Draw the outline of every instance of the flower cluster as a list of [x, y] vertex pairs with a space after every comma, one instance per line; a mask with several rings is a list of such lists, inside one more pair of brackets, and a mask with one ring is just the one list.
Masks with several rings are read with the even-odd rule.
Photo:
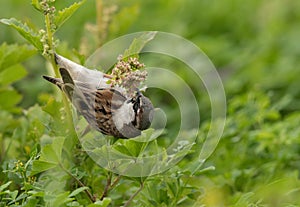
[[45, 22], [47, 33], [46, 31], [42, 29], [39, 31], [39, 35], [41, 38], [40, 40], [43, 45], [43, 55], [46, 56], [52, 55], [54, 53], [53, 48], [55, 48], [58, 43], [58, 42], [54, 40], [54, 37], [50, 34], [48, 33], [54, 33], [56, 30], [56, 26], [54, 22], [55, 17], [56, 9], [53, 5], [53, 2], [54, 4], [55, 0], [41, 0], [39, 3], [39, 10], [42, 11], [45, 16]]
[[45, 55], [49, 53], [48, 52], [50, 48], [48, 44], [47, 38], [48, 39], [46, 32], [44, 29], [40, 29], [42, 30], [39, 30], [39, 35], [41, 38], [40, 40], [43, 45], [43, 53], [41, 54]]
[[147, 76], [147, 72], [146, 70], [142, 70], [145, 66], [144, 64], [139, 62], [137, 58], [133, 57], [129, 57], [128, 59], [123, 59], [122, 56], [119, 56], [118, 61], [112, 70], [112, 79], [108, 82], [111, 84], [111, 88], [116, 86], [124, 88], [127, 94], [125, 95], [133, 96], [135, 93], [137, 89], [141, 88], [143, 83], [145, 80]]
[[[53, 49], [50, 48], [49, 43], [47, 32], [43, 29], [39, 30], [39, 36], [41, 37], [40, 40], [43, 45], [43, 53], [41, 53], [45, 56], [52, 55], [54, 53]], [[52, 44], [54, 48], [58, 45], [59, 41], [60, 40], [55, 40], [53, 36], [52, 38]]]
[[50, 5], [56, 1], [54, 0], [42, 0], [40, 3], [41, 8], [44, 13], [44, 15], [48, 15], [47, 14], [54, 16], [55, 12], [56, 12], [56, 8], [53, 6]]

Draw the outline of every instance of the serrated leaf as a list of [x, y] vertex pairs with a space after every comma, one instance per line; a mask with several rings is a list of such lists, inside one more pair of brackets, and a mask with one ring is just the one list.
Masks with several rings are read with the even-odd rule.
[[35, 32], [25, 24], [19, 21], [14, 18], [9, 18], [11, 19], [0, 19], [0, 22], [7, 25], [11, 26], [13, 28], [18, 31], [18, 33], [22, 36], [37, 49], [40, 51], [44, 50], [43, 49], [43, 46], [40, 40], [40, 38], [39, 34]]
[[40, 159], [33, 162], [32, 172], [31, 173], [32, 175], [51, 169], [57, 167], [58, 165], [61, 161], [61, 155], [64, 142], [65, 138], [63, 137], [55, 137], [50, 145], [49, 143], [42, 148], [41, 153]]
[[16, 81], [21, 79], [26, 76], [27, 72], [23, 66], [19, 64], [8, 68], [0, 73], [0, 84], [3, 85], [7, 85], [12, 83]]
[[0, 46], [0, 71], [1, 71], [9, 67], [19, 63], [23, 61], [36, 53], [36, 51], [32, 46], [26, 45], [19, 45], [15, 44], [11, 45], [6, 45], [8, 44], [4, 43]]
[[152, 40], [155, 36], [157, 33], [156, 31], [152, 31], [150, 32], [146, 32], [140, 36], [134, 39], [128, 49], [126, 50], [125, 51], [123, 55], [124, 58], [133, 57], [138, 57], [138, 55], [148, 42]]
[[58, 164], [60, 162], [61, 158], [62, 149], [65, 138], [61, 137], [55, 137], [52, 142], [51, 144], [47, 145], [42, 148], [41, 156], [39, 160], [44, 161], [46, 161], [52, 163], [56, 163]]
[[70, 18], [73, 14], [86, 0], [82, 0], [84, 1], [76, 2], [67, 8], [66, 8], [57, 12], [59, 13], [55, 16], [54, 23], [56, 25], [57, 29], [60, 28], [60, 27], [66, 20]]
[[31, 3], [31, 4], [36, 10], [41, 11], [42, 11], [39, 1], [40, 0], [32, 0]]

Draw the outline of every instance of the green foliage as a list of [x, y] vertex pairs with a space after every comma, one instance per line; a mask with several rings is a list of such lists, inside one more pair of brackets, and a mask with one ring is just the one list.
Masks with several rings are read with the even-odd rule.
[[60, 11], [59, 10], [57, 16], [55, 16], [54, 23], [58, 29], [59, 28], [60, 28], [65, 21], [70, 18], [77, 9], [81, 7], [80, 6], [86, 1], [82, 1], [80, 2], [76, 2], [67, 8], [64, 9]]
[[15, 106], [21, 101], [22, 97], [14, 88], [10, 87], [11, 84], [25, 77], [27, 73], [23, 66], [19, 64], [22, 60], [23, 61], [34, 54], [36, 53], [32, 48], [27, 45], [8, 45], [4, 42], [0, 47], [0, 105], [0, 109], [16, 113], [21, 110]]
[[121, 8], [119, 12], [115, 15], [112, 17], [111, 21], [112, 21], [110, 25], [109, 26], [110, 35], [113, 36], [118, 36], [118, 35], [126, 33], [126, 32], [130, 26], [132, 26], [138, 17], [139, 12], [139, 4], [135, 2], [134, 4]]
[[0, 47], [0, 71], [2, 71], [6, 69], [11, 66], [15, 65], [23, 61], [36, 53], [33, 48], [27, 45], [8, 45], [5, 43], [3, 43]]
[[[217, 1], [171, 1], [159, 0], [98, 2], [95, 9], [94, 1], [79, 1], [70, 3], [65, 1], [47, 2], [59, 10], [48, 16], [48, 26], [40, 0], [32, 0], [30, 9], [20, 0], [6, 1], [0, 8], [2, 16], [10, 15], [16, 18], [2, 17], [1, 22], [0, 73], [0, 206], [120, 206], [124, 205], [139, 206], [299, 206], [300, 134], [299, 124], [300, 120], [299, 105], [300, 96], [299, 73], [299, 40], [300, 5], [299, 1], [254, 1], [244, 2], [235, 0]], [[53, 65], [53, 51], [57, 50], [69, 58], [84, 61], [90, 50], [119, 35], [143, 30], [160, 30], [177, 33], [191, 40], [206, 52], [218, 69], [224, 81], [226, 91], [228, 111], [224, 134], [216, 150], [208, 160], [199, 160], [200, 150], [209, 127], [217, 127], [218, 123], [210, 123], [208, 111], [210, 105], [207, 95], [198, 90], [199, 84], [179, 61], [172, 62], [162, 56], [154, 56], [153, 61], [145, 64], [171, 68], [189, 83], [199, 102], [201, 114], [201, 125], [196, 143], [189, 143], [191, 148], [183, 148], [174, 155], [173, 160], [181, 158], [183, 154], [188, 153], [176, 166], [165, 172], [148, 177], [137, 178], [121, 176], [99, 166], [84, 152], [70, 123], [67, 103], [58, 91], [42, 81], [39, 75], [48, 73], [52, 68], [37, 56], [37, 52], [46, 52], [45, 56]], [[101, 145], [104, 153], [109, 147], [113, 147], [114, 152], [125, 154], [138, 160], [144, 156], [160, 152], [166, 164], [168, 155], [166, 148], [172, 142], [180, 116], [174, 102], [166, 93], [149, 90], [150, 99], [168, 114], [167, 130], [155, 140], [144, 142], [155, 133], [152, 129], [148, 130], [138, 139], [128, 140], [115, 140], [111, 138], [96, 140], [95, 144]], [[156, 34], [150, 32], [136, 39], [124, 53], [124, 57], [140, 51]], [[30, 45], [14, 42], [21, 42], [15, 34], [3, 26], [6, 25], [18, 32]], [[168, 78], [159, 80], [168, 83]], [[44, 28], [39, 25], [45, 23]]]
[[148, 32], [143, 34], [137, 38], [135, 38], [129, 48], [126, 50], [125, 51], [123, 55], [124, 58], [133, 57], [138, 57], [138, 55], [142, 50], [148, 42], [154, 39], [157, 32], [153, 32]]
[[7, 25], [11, 26], [13, 28], [18, 31], [18, 33], [24, 37], [27, 41], [33, 45], [36, 49], [41, 51], [43, 48], [42, 44], [40, 41], [40, 35], [36, 32], [33, 31], [32, 28], [31, 28], [19, 21], [14, 18], [9, 18], [11, 19], [1, 19], [0, 22]]
[[64, 142], [64, 138], [60, 137], [54, 137], [56, 138], [52, 138], [52, 143], [44, 146], [43, 147], [41, 151], [39, 160], [35, 160], [33, 163], [31, 174], [32, 175], [34, 175], [42, 172], [56, 167], [61, 164], [61, 155]]

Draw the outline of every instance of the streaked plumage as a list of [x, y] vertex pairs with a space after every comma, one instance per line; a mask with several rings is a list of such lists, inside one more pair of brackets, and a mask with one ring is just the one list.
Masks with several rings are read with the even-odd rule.
[[69, 60], [58, 55], [56, 55], [56, 61], [60, 68], [60, 72], [62, 79], [46, 76], [42, 76], [48, 81], [58, 86], [61, 90], [65, 92], [72, 103], [88, 122], [90, 126], [104, 134], [122, 138], [130, 138], [140, 135], [141, 131], [150, 127], [152, 117], [151, 111], [153, 110], [153, 106], [150, 100], [144, 96], [138, 91], [134, 97], [126, 97], [123, 93], [123, 88], [112, 88], [107, 84], [107, 80], [109, 80], [110, 76], [99, 71], [88, 69]]

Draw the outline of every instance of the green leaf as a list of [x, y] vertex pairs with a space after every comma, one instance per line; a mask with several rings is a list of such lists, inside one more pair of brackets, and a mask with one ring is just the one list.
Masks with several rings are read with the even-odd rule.
[[3, 43], [0, 47], [0, 71], [1, 71], [9, 67], [19, 63], [23, 61], [36, 53], [36, 50], [31, 46], [24, 44], [26, 45], [18, 45], [16, 44], [8, 45], [5, 43]]
[[141, 151], [142, 150], [143, 150], [145, 143], [133, 141], [134, 140], [118, 140], [118, 143], [114, 145], [116, 150], [127, 155], [135, 157], [138, 157]]
[[[100, 204], [96, 204], [95, 202], [95, 204], [91, 204], [86, 207], [104, 207]], [[104, 199], [105, 199], [105, 198], [104, 197]]]
[[48, 101], [46, 105], [42, 107], [43, 111], [47, 112], [50, 115], [54, 118], [60, 118], [60, 113], [58, 109], [60, 109], [62, 106], [60, 102], [56, 101], [53, 97], [49, 97]]
[[40, 40], [40, 35], [36, 32], [35, 32], [25, 24], [19, 21], [14, 18], [9, 18], [11, 19], [0, 19], [1, 24], [2, 23], [10, 26], [16, 30], [17, 30], [20, 35], [21, 35], [38, 50], [41, 51], [43, 50], [43, 46]]
[[57, 29], [60, 28], [63, 23], [72, 16], [75, 11], [87, 0], [82, 0], [84, 1], [76, 2], [67, 8], [66, 8], [57, 12], [59, 13], [55, 16], [54, 23], [56, 25]]
[[37, 206], [37, 205], [39, 201], [38, 199], [32, 197], [28, 197], [26, 200], [27, 202], [21, 206], [24, 207], [28, 207]]
[[72, 192], [69, 196], [69, 197], [73, 197], [82, 192], [90, 188], [86, 187], [81, 187], [79, 188], [78, 188]]
[[69, 192], [65, 192], [61, 193], [55, 196], [53, 200], [54, 201], [52, 201], [48, 204], [54, 204], [49, 206], [62, 206], [62, 204], [69, 202], [73, 200], [72, 198], [69, 198]]
[[65, 138], [63, 137], [56, 137], [52, 140], [54, 141], [49, 145], [44, 146], [42, 150], [40, 160], [44, 160], [45, 161], [57, 163], [61, 161], [61, 155], [64, 142]]
[[22, 97], [18, 92], [13, 89], [9, 88], [11, 89], [0, 89], [0, 109], [12, 110], [15, 106], [16, 104], [20, 102]]
[[111, 202], [112, 201], [111, 198], [107, 197], [106, 196], [103, 200], [99, 201], [97, 201], [93, 204], [88, 205], [87, 207], [107, 207]]
[[0, 186], [0, 192], [1, 192], [9, 186], [12, 182], [13, 181], [10, 181]]
[[17, 198], [18, 194], [18, 190], [14, 190], [14, 191], [9, 192], [9, 194], [13, 201], [14, 200]]
[[34, 175], [41, 172], [57, 167], [58, 165], [61, 161], [61, 155], [64, 142], [65, 138], [63, 137], [55, 137], [52, 142], [51, 144], [48, 144], [43, 147], [41, 151], [41, 155], [39, 160], [34, 161], [33, 164], [31, 175]]
[[3, 85], [8, 85], [16, 81], [21, 79], [26, 76], [27, 72], [22, 65], [18, 64], [8, 68], [0, 73], [0, 84]]
[[133, 57], [138, 57], [138, 55], [148, 42], [154, 39], [154, 38], [157, 33], [156, 31], [152, 31], [150, 32], [146, 32], [137, 38], [135, 38], [127, 50], [126, 49], [123, 55], [124, 58]]
[[42, 11], [42, 9], [40, 5], [39, 0], [32, 0], [31, 3], [34, 8], [39, 11]]
[[53, 163], [46, 161], [41, 161], [37, 160], [33, 162], [32, 170], [31, 172], [31, 176], [37, 174], [48, 170], [56, 167], [57, 165], [57, 163]]
[[24, 113], [25, 112], [29, 123], [32, 125], [33, 124], [31, 123], [35, 121], [38, 120], [43, 123], [47, 123], [48, 121], [49, 115], [45, 114], [44, 112], [39, 105], [36, 104], [25, 111], [24, 109]]

